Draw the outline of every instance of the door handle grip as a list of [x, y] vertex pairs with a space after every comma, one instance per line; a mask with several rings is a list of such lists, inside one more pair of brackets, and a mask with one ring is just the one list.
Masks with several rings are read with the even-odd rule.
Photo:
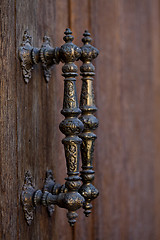
[[85, 31], [83, 35], [82, 42], [85, 44], [81, 48], [82, 51], [80, 59], [83, 63], [80, 68], [82, 79], [82, 85], [80, 101], [80, 108], [82, 112], [80, 119], [84, 123], [84, 128], [83, 132], [79, 135], [82, 140], [81, 150], [82, 162], [82, 168], [81, 175], [83, 184], [79, 190], [80, 194], [85, 198], [85, 202], [83, 206], [85, 215], [88, 216], [91, 212], [92, 206], [91, 201], [97, 197], [99, 193], [97, 189], [91, 184], [94, 178], [93, 164], [94, 142], [97, 137], [93, 132], [98, 126], [98, 119], [93, 115], [97, 111], [97, 107], [95, 105], [95, 101], [93, 85], [93, 78], [95, 74], [95, 68], [91, 62], [94, 59], [99, 55], [99, 51], [89, 43], [92, 41], [89, 31]]
[[81, 112], [80, 108], [79, 110], [76, 88], [76, 78], [78, 69], [74, 62], [80, 57], [81, 53], [81, 49], [72, 43], [73, 39], [72, 33], [70, 29], [66, 29], [64, 38], [65, 44], [61, 46], [60, 51], [60, 55], [61, 61], [65, 63], [62, 69], [63, 74], [64, 78], [64, 93], [63, 108], [61, 112], [66, 118], [61, 122], [59, 127], [62, 133], [64, 133], [66, 137], [61, 141], [64, 145], [68, 177], [66, 179], [65, 185], [68, 190], [68, 192], [64, 194], [63, 202], [67, 205], [64, 207], [68, 209], [68, 215], [67, 213], [68, 221], [72, 227], [76, 221], [77, 216], [76, 210], [83, 206], [84, 199], [78, 192], [81, 185], [81, 179], [79, 176], [79, 171], [80, 149], [80, 145], [82, 142], [81, 138], [78, 137], [78, 135], [83, 129], [83, 124], [78, 118], [78, 116]]

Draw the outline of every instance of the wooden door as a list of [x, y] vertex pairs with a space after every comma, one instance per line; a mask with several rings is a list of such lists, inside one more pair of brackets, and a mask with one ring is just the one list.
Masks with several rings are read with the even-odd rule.
[[[160, 6], [159, 0], [80, 0], [44, 0], [0, 0], [0, 21], [1, 25], [0, 42], [0, 130], [0, 239], [5, 240], [77, 240], [160, 240], [160, 149], [159, 145], [160, 139]], [[66, 175], [65, 158], [61, 140], [63, 136], [59, 130], [59, 123], [63, 118], [61, 114], [63, 94], [63, 78], [61, 74], [62, 63], [53, 67], [51, 80], [47, 85], [45, 81], [40, 64], [35, 67], [29, 84], [24, 83], [18, 56], [18, 48], [22, 40], [24, 30], [28, 29], [33, 39], [33, 46], [40, 47], [45, 34], [51, 38], [52, 46], [61, 46], [63, 42], [63, 32], [68, 26], [72, 29], [76, 45], [81, 46], [82, 33], [86, 28], [92, 33], [94, 45], [100, 50], [100, 54], [94, 63], [96, 67], [96, 75], [94, 84], [96, 92], [96, 101], [98, 108], [97, 116], [100, 123], [97, 134], [94, 168], [96, 172], [94, 185], [99, 189], [100, 195], [94, 202], [93, 211], [89, 218], [85, 218], [83, 211], [79, 209], [79, 217], [75, 227], [71, 228], [67, 222], [65, 209], [56, 208], [54, 214], [50, 219], [45, 208], [37, 207], [32, 225], [28, 226], [25, 221], [20, 199], [25, 172], [31, 170], [34, 185], [38, 188], [42, 188], [46, 170], [52, 169], [57, 182], [62, 184]], [[78, 76], [77, 85], [78, 93], [80, 93], [81, 81]]]

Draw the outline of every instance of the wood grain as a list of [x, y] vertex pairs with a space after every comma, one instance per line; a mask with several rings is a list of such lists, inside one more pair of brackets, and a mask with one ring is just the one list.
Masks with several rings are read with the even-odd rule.
[[154, 232], [155, 239], [159, 239], [160, 237], [160, 210], [159, 212], [160, 206], [160, 190], [159, 186], [160, 180], [160, 160], [159, 162], [160, 156], [160, 120], [159, 122], [160, 116], [160, 80], [159, 82], [160, 76], [160, 43], [159, 45], [160, 39], [160, 1], [156, 0], [155, 0], [152, 9], [151, 13], [152, 19], [151, 28], [152, 26], [152, 50], [153, 58], [152, 62], [153, 66], [152, 76], [153, 82], [153, 88], [154, 104], [153, 108], [154, 114], [154, 129], [153, 127], [154, 135], [155, 159], [154, 164], [154, 181], [155, 195], [154, 199], [155, 199], [154, 207], [155, 213], [154, 211], [155, 220], [154, 218], [155, 224], [155, 234]]
[[97, 208], [97, 218], [95, 224], [97, 228], [95, 232], [95, 239], [155, 239], [155, 229], [154, 194], [156, 190], [154, 188], [154, 164], [155, 158], [153, 125], [154, 127], [153, 114], [153, 94], [152, 61], [154, 57], [152, 52], [151, 19], [151, 6], [150, 1], [109, 1], [96, 1], [95, 5], [96, 11], [96, 45], [100, 48], [101, 52], [97, 64], [96, 84], [97, 100], [99, 109], [98, 113], [98, 117], [100, 121], [100, 126], [97, 132], [98, 137], [96, 174], [96, 185], [98, 185], [100, 192], [100, 196], [95, 203]]
[[[160, 133], [160, 86], [159, 82], [160, 74], [160, 9], [159, 0], [126, 1], [92, 0], [62, 0], [56, 1], [28, 0], [2, 1], [0, 3], [0, 19], [1, 23], [0, 42], [0, 71], [1, 75], [0, 88], [0, 193], [0, 239], [5, 240], [80, 240], [140, 240], [160, 240], [160, 192], [159, 188], [160, 176], [160, 149], [159, 145]], [[93, 212], [89, 218], [85, 218], [82, 209], [78, 211], [79, 215], [75, 228], [70, 228], [66, 216], [66, 210], [56, 207], [54, 214], [50, 219], [45, 208], [39, 206], [36, 210], [34, 220], [30, 227], [26, 224], [20, 201], [20, 196], [24, 179], [25, 171], [30, 170], [32, 174], [35, 187], [42, 188], [46, 170], [52, 169], [57, 182], [63, 184], [66, 176], [66, 169], [64, 151], [61, 141], [64, 137], [58, 127], [63, 118], [60, 112], [63, 102], [63, 78], [61, 74], [62, 63], [53, 67], [50, 82], [46, 84], [40, 64], [34, 67], [31, 80], [28, 85], [24, 83], [18, 56], [18, 48], [22, 40], [24, 30], [28, 29], [33, 39], [33, 46], [40, 47], [44, 35], [51, 37], [51, 45], [60, 47], [63, 43], [64, 29], [70, 27], [75, 38], [74, 43], [80, 47], [83, 30], [88, 29], [93, 37], [93, 43], [100, 51], [99, 57], [95, 60], [96, 74], [94, 83], [98, 110], [97, 114], [100, 124], [96, 132], [98, 138], [95, 145], [96, 150], [94, 162], [95, 178], [94, 184], [100, 190], [100, 196], [94, 201]], [[80, 75], [77, 79], [78, 96], [80, 94], [81, 82]], [[76, 62], [80, 68], [81, 62]]]
[[[18, 128], [18, 152], [19, 182], [19, 186], [22, 186], [24, 175], [27, 170], [30, 170], [32, 174], [36, 188], [42, 188], [46, 170], [50, 169], [55, 170], [55, 150], [54, 143], [56, 142], [55, 109], [56, 104], [55, 99], [55, 80], [54, 76], [55, 68], [53, 68], [52, 77], [49, 84], [47, 85], [44, 79], [42, 70], [41, 70], [40, 66], [35, 67], [30, 81], [28, 85], [24, 84], [21, 71], [19, 64], [17, 60], [17, 100], [18, 106], [17, 110]], [[55, 3], [50, 5], [50, 1], [39, 1], [17, 1], [17, 42], [19, 46], [22, 39], [23, 31], [27, 28], [33, 38], [33, 46], [40, 47], [42, 43], [43, 36], [46, 34], [52, 38], [55, 24]], [[51, 236], [56, 236], [55, 217], [50, 218], [45, 208], [37, 208], [34, 219], [33, 224], [27, 227], [21, 205], [19, 207], [19, 235], [20, 239], [51, 239]], [[19, 23], [23, 18], [23, 22], [19, 27]], [[19, 195], [21, 192], [21, 188], [19, 188]]]
[[16, 153], [17, 147], [17, 132], [16, 109], [16, 83], [15, 79], [16, 75], [15, 68], [15, 2], [9, 0], [7, 1], [0, 1], [0, 20], [1, 24], [0, 41], [0, 71], [1, 75], [0, 80], [0, 239], [4, 240], [9, 239], [17, 239], [17, 195], [18, 197], [17, 191], [18, 187], [17, 182], [17, 157]]

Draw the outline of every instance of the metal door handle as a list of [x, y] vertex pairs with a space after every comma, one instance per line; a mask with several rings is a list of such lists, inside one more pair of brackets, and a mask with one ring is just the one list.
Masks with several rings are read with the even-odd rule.
[[92, 205], [90, 202], [97, 197], [99, 193], [97, 189], [91, 184], [94, 178], [93, 163], [92, 165], [93, 160], [94, 146], [95, 139], [97, 138], [93, 132], [98, 126], [98, 122], [97, 118], [93, 115], [97, 110], [95, 103], [93, 84], [93, 77], [95, 74], [95, 68], [91, 62], [94, 59], [98, 56], [99, 52], [95, 47], [91, 46], [90, 42], [92, 41], [89, 31], [85, 31], [83, 35], [82, 41], [84, 45], [81, 49], [82, 51], [80, 59], [83, 63], [80, 68], [82, 79], [82, 85], [80, 101], [80, 108], [82, 112], [80, 119], [84, 123], [84, 128], [83, 132], [79, 134], [79, 135], [82, 140], [81, 150], [82, 162], [82, 168], [81, 175], [83, 184], [79, 190], [80, 194], [85, 198], [85, 202], [83, 206], [85, 215], [87, 216], [91, 213]]
[[[67, 215], [69, 224], [73, 226], [78, 215], [76, 212], [82, 206], [87, 217], [91, 211], [92, 206], [91, 201], [98, 196], [98, 191], [91, 183], [94, 178], [94, 173], [92, 164], [94, 148], [94, 143], [96, 136], [92, 131], [98, 127], [98, 121], [93, 114], [96, 110], [93, 87], [94, 66], [92, 65], [91, 61], [98, 56], [98, 50], [90, 45], [91, 40], [89, 32], [85, 31], [82, 41], [84, 42], [84, 46], [80, 48], [73, 44], [73, 38], [71, 30], [67, 27], [64, 38], [65, 44], [58, 48], [52, 48], [48, 37], [44, 37], [44, 42], [40, 50], [31, 46], [31, 38], [27, 32], [24, 33], [23, 43], [19, 49], [19, 54], [25, 82], [28, 83], [31, 76], [31, 71], [34, 65], [41, 61], [43, 66], [46, 82], [48, 83], [51, 75], [50, 70], [53, 64], [58, 64], [60, 61], [64, 63], [62, 70], [64, 78], [64, 91], [63, 108], [61, 112], [65, 118], [60, 124], [59, 127], [62, 133], [66, 135], [62, 141], [65, 151], [66, 164], [68, 176], [64, 185], [57, 184], [53, 178], [52, 171], [48, 171], [44, 185], [43, 190], [37, 190], [33, 187], [31, 174], [27, 170], [25, 177], [21, 198], [26, 220], [28, 224], [32, 224], [34, 208], [37, 204], [41, 204], [47, 207], [51, 216], [54, 210], [54, 205], [57, 205], [62, 208], [66, 208], [68, 211]], [[80, 59], [83, 63], [81, 67], [82, 85], [80, 105], [80, 109], [79, 109], [77, 97], [76, 86], [77, 67], [74, 62]], [[82, 166], [81, 177], [79, 175], [79, 168], [80, 152], [81, 150], [82, 162]], [[81, 186], [81, 178], [82, 180], [83, 184]]]

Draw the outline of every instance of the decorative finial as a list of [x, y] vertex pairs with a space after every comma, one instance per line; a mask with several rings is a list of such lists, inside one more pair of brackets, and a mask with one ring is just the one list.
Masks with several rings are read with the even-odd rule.
[[[93, 39], [89, 36], [92, 35], [87, 31], [89, 30], [85, 30], [84, 35], [83, 33], [84, 38], [83, 36], [82, 41], [84, 44], [85, 45], [81, 47], [82, 52], [81, 55], [80, 60], [81, 58], [82, 62], [85, 62], [90, 61], [90, 62], [98, 56], [99, 52], [97, 48], [93, 47], [90, 43], [92, 40]], [[83, 73], [83, 67], [84, 67], [82, 64], [81, 69]], [[90, 65], [91, 67], [91, 64]]]
[[[68, 69], [69, 72], [73, 70], [73, 66], [74, 67], [74, 71], [72, 72], [77, 72], [78, 69], [77, 68], [75, 64], [74, 65], [74, 61], [77, 61], [79, 58], [81, 54], [81, 49], [73, 43], [71, 42], [75, 39], [74, 38], [71, 34], [73, 33], [71, 31], [68, 27], [64, 33], [66, 36], [63, 37], [63, 38], [65, 42], [65, 44], [61, 46], [60, 51], [60, 57], [62, 62], [67, 63], [71, 62], [73, 64], [69, 65], [72, 66], [72, 69]], [[66, 72], [66, 69], [61, 69], [65, 71], [63, 72]], [[65, 65], [64, 66], [65, 68]]]
[[71, 42], [75, 39], [74, 38], [71, 34], [72, 34], [72, 31], [68, 28], [67, 27], [64, 33], [66, 36], [63, 37], [63, 40], [67, 43]]
[[83, 33], [84, 38], [83, 36], [82, 41], [84, 44], [89, 43], [93, 40], [92, 39], [90, 36], [91, 34], [87, 31], [89, 30], [85, 30], [84, 35]]

